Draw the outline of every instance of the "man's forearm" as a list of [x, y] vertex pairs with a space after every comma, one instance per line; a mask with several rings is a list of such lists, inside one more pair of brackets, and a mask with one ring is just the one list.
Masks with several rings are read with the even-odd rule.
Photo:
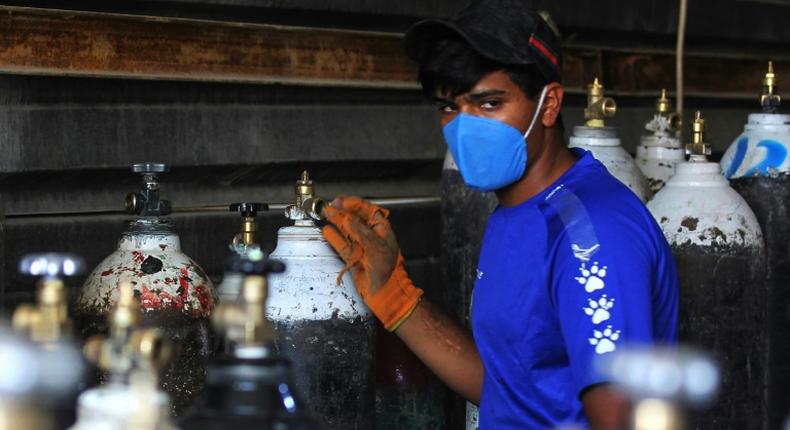
[[395, 332], [414, 353], [441, 379], [452, 389], [474, 403], [479, 403], [482, 388], [483, 368], [478, 351], [470, 334], [441, 311], [426, 300], [422, 300], [412, 314]]

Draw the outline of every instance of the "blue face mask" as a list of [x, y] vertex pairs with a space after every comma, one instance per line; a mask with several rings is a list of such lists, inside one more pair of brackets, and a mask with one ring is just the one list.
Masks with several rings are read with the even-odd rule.
[[526, 132], [522, 135], [520, 131], [501, 121], [461, 113], [443, 128], [443, 133], [451, 154], [467, 186], [480, 191], [494, 191], [518, 181], [524, 174], [527, 163], [526, 138], [539, 116], [547, 90], [544, 86], [534, 115]]

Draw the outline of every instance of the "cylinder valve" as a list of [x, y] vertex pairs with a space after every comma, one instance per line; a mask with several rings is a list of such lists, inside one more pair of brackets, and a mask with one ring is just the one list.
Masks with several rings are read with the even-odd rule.
[[781, 102], [781, 98], [778, 92], [776, 76], [774, 72], [772, 61], [768, 61], [768, 70], [764, 77], [760, 99], [760, 102], [764, 113], [777, 113]]
[[218, 331], [225, 334], [226, 341], [233, 345], [233, 349], [240, 351], [247, 349], [258, 349], [266, 347], [274, 338], [274, 332], [272, 326], [266, 319], [266, 309], [265, 304], [268, 292], [266, 275], [270, 273], [282, 273], [285, 269], [284, 264], [275, 260], [263, 259], [253, 259], [241, 257], [231, 257], [226, 264], [226, 273], [242, 274], [243, 278], [239, 300], [237, 304], [229, 303], [219, 305], [212, 316], [212, 323]]
[[[171, 343], [161, 330], [153, 328], [139, 328], [141, 316], [140, 305], [134, 295], [134, 289], [131, 283], [122, 283], [119, 287], [119, 296], [115, 309], [108, 315], [109, 336], [96, 335], [87, 340], [84, 349], [86, 357], [111, 374], [110, 378], [117, 381], [145, 383], [149, 388], [156, 386], [158, 372], [169, 361], [172, 351]], [[131, 379], [132, 374], [137, 375]]]
[[230, 250], [238, 254], [244, 254], [250, 251], [260, 249], [260, 245], [256, 242], [257, 224], [256, 219], [258, 212], [268, 210], [268, 205], [264, 203], [243, 202], [231, 204], [228, 209], [232, 212], [237, 212], [241, 215], [243, 219], [241, 231], [235, 235], [230, 245]]
[[26, 304], [19, 305], [13, 315], [12, 323], [15, 330], [23, 333], [36, 343], [47, 344], [58, 342], [71, 333], [71, 323], [68, 316], [65, 286], [62, 278], [77, 275], [83, 273], [85, 264], [82, 258], [72, 254], [48, 253], [44, 254], [31, 254], [24, 256], [19, 265], [20, 272], [24, 274], [41, 277], [38, 283], [37, 294], [37, 301], [36, 305]]
[[165, 216], [171, 213], [171, 206], [169, 201], [160, 199], [159, 194], [160, 185], [158, 175], [169, 171], [168, 166], [162, 163], [137, 163], [132, 166], [132, 171], [142, 175], [143, 183], [140, 191], [129, 193], [126, 197], [125, 204], [125, 208], [128, 213], [143, 216]]
[[692, 143], [686, 145], [686, 154], [690, 156], [690, 161], [707, 161], [707, 156], [711, 154], [711, 147], [704, 141], [705, 125], [705, 121], [702, 117], [700, 111], [696, 111], [694, 120], [692, 124], [693, 139]]
[[666, 120], [666, 129], [676, 131], [680, 130], [682, 125], [682, 120], [678, 113], [673, 111], [672, 101], [667, 96], [666, 89], [662, 89], [660, 97], [656, 102], [656, 115]]
[[315, 196], [315, 188], [311, 179], [307, 171], [303, 171], [301, 178], [296, 182], [295, 191], [296, 203], [286, 208], [286, 217], [295, 221], [302, 220], [310, 220], [319, 221], [323, 219], [322, 211], [326, 203], [324, 199]]
[[599, 83], [598, 78], [595, 78], [593, 83], [588, 86], [587, 99], [587, 106], [584, 112], [587, 127], [604, 127], [604, 119], [613, 118], [616, 112], [616, 103], [612, 98], [604, 97], [603, 86]]

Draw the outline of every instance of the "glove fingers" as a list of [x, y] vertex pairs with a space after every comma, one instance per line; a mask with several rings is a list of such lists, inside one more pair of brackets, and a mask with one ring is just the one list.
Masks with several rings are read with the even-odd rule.
[[[386, 219], [389, 215], [389, 211], [365, 200], [355, 197], [344, 197], [339, 200], [340, 208], [344, 210], [357, 214], [361, 218], [368, 224], [372, 226], [378, 223], [386, 222]], [[378, 213], [379, 217], [375, 217]]]
[[340, 234], [344, 235], [352, 244], [356, 243], [360, 245], [368, 252], [372, 249], [382, 246], [378, 235], [356, 215], [347, 211], [339, 211], [333, 208], [328, 208], [324, 210], [324, 214], [327, 220], [334, 225]]
[[344, 261], [348, 262], [351, 258], [353, 254], [353, 243], [345, 237], [334, 225], [325, 225], [322, 230], [323, 236], [332, 247], [341, 257]]

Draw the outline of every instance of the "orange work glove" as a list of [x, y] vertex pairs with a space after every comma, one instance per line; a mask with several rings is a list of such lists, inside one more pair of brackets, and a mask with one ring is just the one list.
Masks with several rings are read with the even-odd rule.
[[323, 229], [323, 235], [345, 262], [346, 266], [338, 277], [338, 285], [345, 271], [351, 270], [356, 288], [367, 305], [389, 331], [394, 331], [408, 318], [419, 302], [424, 290], [415, 287], [405, 271], [403, 258], [388, 219], [389, 211], [363, 200], [355, 197], [339, 197], [324, 209], [324, 215], [329, 222]]

